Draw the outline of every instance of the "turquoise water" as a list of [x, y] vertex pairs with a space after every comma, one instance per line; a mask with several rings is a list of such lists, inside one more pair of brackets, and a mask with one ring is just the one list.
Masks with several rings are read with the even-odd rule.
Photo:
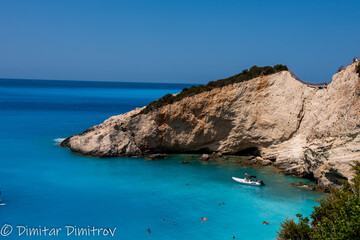
[[[111, 116], [126, 112], [136, 107], [140, 107], [165, 94], [178, 92], [187, 85], [159, 84], [108, 83], [20, 80], [0, 80], [0, 165], [0, 188], [2, 192], [1, 199], [7, 204], [0, 207], [0, 231], [6, 223], [13, 227], [11, 234], [3, 239], [155, 239], [163, 240], [204, 239], [222, 240], [231, 239], [233, 235], [238, 239], [275, 239], [280, 221], [297, 213], [309, 214], [321, 194], [292, 187], [289, 184], [300, 180], [293, 177], [274, 174], [271, 167], [256, 169], [238, 166], [231, 162], [216, 162], [202, 163], [195, 159], [188, 160], [193, 164], [180, 164], [186, 155], [172, 155], [167, 159], [150, 161], [140, 158], [124, 158], [102, 159], [80, 156], [56, 145], [54, 139], [66, 137], [99, 123]], [[66, 226], [108, 228], [115, 231], [115, 236], [66, 236]], [[17, 226], [62, 228], [57, 236], [33, 236], [19, 235]], [[266, 187], [253, 187], [241, 186], [231, 180], [232, 176], [242, 177], [246, 173], [257, 175], [266, 183]], [[201, 217], [207, 217], [207, 221], [202, 224]], [[268, 221], [271, 225], [263, 225], [261, 221]], [[152, 233], [146, 232], [149, 227]]]

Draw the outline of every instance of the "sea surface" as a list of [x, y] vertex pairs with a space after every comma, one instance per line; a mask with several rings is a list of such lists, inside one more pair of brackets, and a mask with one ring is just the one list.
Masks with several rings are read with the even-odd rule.
[[[257, 169], [236, 165], [234, 161], [201, 163], [196, 155], [189, 159], [187, 154], [171, 155], [168, 159], [149, 161], [142, 158], [112, 158], [104, 159], [81, 156], [57, 145], [58, 140], [82, 132], [87, 128], [100, 123], [111, 116], [120, 114], [142, 106], [168, 93], [176, 93], [188, 85], [177, 84], [139, 83], [121, 83], [1, 79], [0, 84], [0, 177], [1, 201], [7, 204], [0, 206], [0, 239], [110, 239], [137, 240], [146, 239], [169, 240], [213, 240], [240, 239], [275, 239], [281, 221], [298, 213], [308, 216], [321, 193], [299, 189], [289, 185], [300, 180], [294, 177], [276, 174], [273, 167]], [[264, 187], [241, 186], [232, 180], [232, 176], [243, 177], [245, 173], [259, 176], [266, 183]], [[81, 228], [86, 229], [75, 236], [76, 230], [70, 234], [71, 230]], [[180, 164], [185, 159], [193, 164]], [[47, 231], [34, 230], [43, 228], [51, 229]], [[97, 232], [88, 230], [103, 228]], [[201, 221], [204, 216], [208, 221]], [[264, 226], [263, 221], [270, 222]]]

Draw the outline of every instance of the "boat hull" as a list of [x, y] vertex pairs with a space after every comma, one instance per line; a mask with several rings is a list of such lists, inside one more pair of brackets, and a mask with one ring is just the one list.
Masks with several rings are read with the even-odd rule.
[[256, 186], [262, 186], [264, 185], [262, 181], [249, 181], [244, 179], [233, 177], [232, 178], [233, 180], [242, 184]]

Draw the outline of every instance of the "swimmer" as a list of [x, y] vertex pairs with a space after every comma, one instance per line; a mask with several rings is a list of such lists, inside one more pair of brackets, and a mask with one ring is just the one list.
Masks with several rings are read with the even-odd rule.
[[148, 233], [152, 233], [151, 232], [150, 228], [147, 229]]
[[263, 221], [263, 224], [267, 225], [271, 224], [265, 221]]

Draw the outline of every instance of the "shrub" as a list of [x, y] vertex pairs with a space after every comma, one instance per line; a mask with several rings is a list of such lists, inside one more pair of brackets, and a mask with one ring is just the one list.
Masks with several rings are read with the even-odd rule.
[[327, 197], [323, 198], [318, 201], [320, 205], [315, 207], [313, 212], [310, 216], [312, 220], [311, 222], [306, 218], [302, 218], [301, 214], [296, 216], [300, 219], [296, 224], [293, 219], [287, 219], [281, 225], [281, 229], [278, 233], [279, 239], [350, 239], [360, 239], [360, 168], [360, 163], [356, 162], [353, 168], [355, 171], [355, 176], [351, 184], [344, 180], [342, 188], [332, 188]]
[[205, 85], [192, 86], [189, 88], [184, 88], [179, 94], [175, 95], [168, 94], [157, 100], [152, 102], [145, 107], [139, 114], [146, 114], [163, 106], [174, 103], [174, 102], [182, 100], [183, 98], [192, 96], [203, 92], [210, 91], [215, 88], [219, 88], [225, 86], [235, 83], [244, 82], [263, 75], [269, 75], [274, 73], [288, 70], [287, 66], [279, 64], [273, 67], [269, 66], [262, 67], [252, 66], [249, 70], [245, 69], [240, 73], [225, 79], [221, 79], [216, 81], [211, 81]]
[[309, 225], [309, 220], [307, 217], [303, 218], [301, 214], [297, 214], [298, 220], [299, 218], [299, 223], [297, 223], [292, 219], [288, 219], [284, 222], [280, 224], [282, 228], [280, 232], [278, 232], [279, 239], [300, 239], [298, 240], [306, 239], [310, 239], [310, 235], [311, 229]]

